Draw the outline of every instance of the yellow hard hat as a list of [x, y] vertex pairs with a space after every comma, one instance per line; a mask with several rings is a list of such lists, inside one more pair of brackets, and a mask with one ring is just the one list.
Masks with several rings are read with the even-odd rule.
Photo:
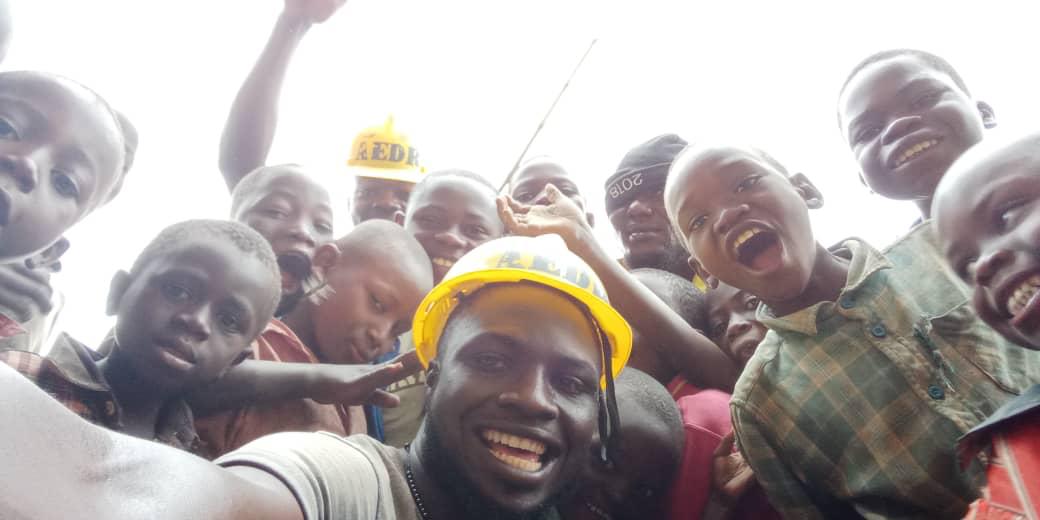
[[[448, 319], [460, 301], [460, 296], [471, 294], [490, 284], [504, 284], [522, 282], [532, 282], [563, 292], [584, 305], [609, 344], [610, 359], [601, 359], [615, 378], [626, 363], [632, 350], [632, 332], [626, 321], [609, 303], [603, 285], [593, 270], [581, 259], [567, 248], [562, 238], [557, 235], [543, 235], [535, 238], [516, 236], [504, 237], [487, 242], [477, 247], [458, 260], [445, 277], [423, 300], [414, 317], [412, 335], [418, 357], [425, 368], [436, 355], [440, 336]], [[600, 383], [605, 389], [606, 381], [605, 374]]]
[[425, 170], [419, 164], [418, 152], [410, 143], [407, 135], [394, 131], [393, 116], [388, 116], [386, 122], [381, 126], [370, 127], [362, 131], [355, 137], [347, 163], [353, 174], [359, 177], [376, 178], [417, 184]]

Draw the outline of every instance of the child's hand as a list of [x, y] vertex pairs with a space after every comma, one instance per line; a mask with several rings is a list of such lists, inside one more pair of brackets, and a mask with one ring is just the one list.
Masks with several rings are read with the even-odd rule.
[[588, 225], [584, 214], [574, 201], [564, 195], [552, 184], [547, 184], [545, 190], [548, 205], [527, 205], [517, 202], [508, 195], [498, 196], [497, 203], [499, 215], [509, 232], [524, 236], [535, 236], [554, 233], [562, 237], [573, 251]]
[[713, 455], [713, 486], [717, 494], [723, 499], [732, 504], [740, 499], [751, 487], [755, 482], [754, 472], [743, 457], [741, 453], [733, 450], [735, 437], [733, 432], [729, 432], [720, 442]]
[[422, 368], [416, 353], [412, 351], [401, 355], [386, 363], [379, 365], [316, 365], [310, 398], [322, 404], [340, 404], [351, 406], [370, 404], [386, 408], [394, 407], [399, 404], [399, 398], [382, 389], [393, 383], [419, 372]]
[[285, 0], [285, 13], [292, 16], [296, 16], [306, 20], [312, 23], [322, 23], [327, 20], [346, 3], [346, 0]]
[[50, 271], [43, 269], [30, 269], [21, 263], [0, 265], [0, 313], [17, 322], [24, 323], [29, 321], [37, 316], [49, 313], [52, 308], [51, 298], [53, 291], [49, 283]]

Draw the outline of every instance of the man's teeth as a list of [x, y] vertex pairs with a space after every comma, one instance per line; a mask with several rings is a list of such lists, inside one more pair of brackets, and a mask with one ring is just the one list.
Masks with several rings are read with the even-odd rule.
[[546, 450], [545, 444], [539, 441], [520, 437], [496, 430], [485, 430], [483, 435], [485, 439], [491, 442], [523, 450], [532, 452], [538, 455], [544, 454]]
[[531, 459], [521, 457], [500, 451], [491, 446], [490, 451], [495, 458], [508, 465], [526, 472], [535, 472], [541, 469], [544, 464], [537, 458], [545, 453], [546, 448], [545, 444], [539, 441], [520, 437], [496, 430], [484, 430], [483, 435], [484, 439], [493, 445], [496, 444], [532, 453]]
[[448, 268], [452, 267], [456, 261], [438, 257], [432, 258], [432, 264], [443, 267]]
[[934, 139], [919, 143], [907, 149], [897, 158], [896, 163], [897, 167], [901, 165], [921, 152], [935, 145], [940, 141]]
[[732, 248], [735, 255], [739, 255], [739, 248], [746, 242], [751, 238], [757, 234], [765, 231], [757, 227], [753, 227], [744, 231], [740, 233], [734, 241]]
[[1012, 293], [1006, 303], [1008, 312], [1014, 317], [1021, 313], [1040, 288], [1040, 274], [1035, 274], [1022, 282]]

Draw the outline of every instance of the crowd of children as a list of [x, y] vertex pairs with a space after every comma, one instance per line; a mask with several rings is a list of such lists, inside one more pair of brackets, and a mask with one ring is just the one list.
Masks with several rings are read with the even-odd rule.
[[128, 269], [115, 272], [105, 306], [116, 325], [96, 349], [62, 333], [44, 354], [34, 323], [48, 314], [48, 273], [60, 266], [68, 229], [117, 196], [133, 162], [138, 137], [132, 124], [98, 94], [68, 78], [32, 71], [0, 71], [0, 410], [0, 518], [484, 519], [899, 518], [1038, 518], [1040, 508], [1040, 204], [1040, 134], [987, 137], [996, 119], [945, 59], [916, 49], [879, 52], [856, 65], [838, 92], [838, 123], [867, 187], [881, 196], [915, 203], [922, 217], [891, 245], [869, 244], [853, 237], [830, 247], [816, 240], [808, 214], [825, 200], [813, 183], [762, 150], [740, 143], [687, 142], [675, 134], [662, 134], [632, 148], [605, 182], [607, 212], [625, 253], [617, 260], [593, 237], [594, 220], [576, 179], [552, 157], [529, 158], [509, 178], [503, 194], [481, 174], [454, 168], [426, 173], [417, 150], [391, 120], [358, 133], [347, 161], [356, 180], [349, 233], [334, 232], [330, 193], [297, 164], [265, 164], [275, 134], [279, 91], [296, 47], [312, 25], [330, 18], [344, 1], [287, 0], [268, 42], [233, 103], [220, 146], [220, 170], [230, 191], [229, 219], [174, 222], [151, 241]]

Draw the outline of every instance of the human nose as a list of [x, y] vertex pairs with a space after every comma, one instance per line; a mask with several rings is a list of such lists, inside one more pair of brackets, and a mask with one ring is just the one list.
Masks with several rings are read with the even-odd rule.
[[721, 211], [719, 216], [714, 225], [714, 230], [716, 234], [721, 235], [729, 231], [735, 224], [739, 222], [739, 217], [749, 211], [749, 207], [745, 204], [741, 204], [735, 207], [726, 208]]
[[36, 163], [31, 157], [22, 155], [5, 155], [0, 158], [0, 169], [10, 174], [16, 182], [20, 191], [28, 193], [34, 190], [38, 184], [38, 169]]
[[886, 145], [890, 144], [914, 130], [920, 127], [921, 123], [921, 117], [916, 115], [911, 115], [898, 118], [894, 120], [887, 126], [883, 135], [882, 143]]

